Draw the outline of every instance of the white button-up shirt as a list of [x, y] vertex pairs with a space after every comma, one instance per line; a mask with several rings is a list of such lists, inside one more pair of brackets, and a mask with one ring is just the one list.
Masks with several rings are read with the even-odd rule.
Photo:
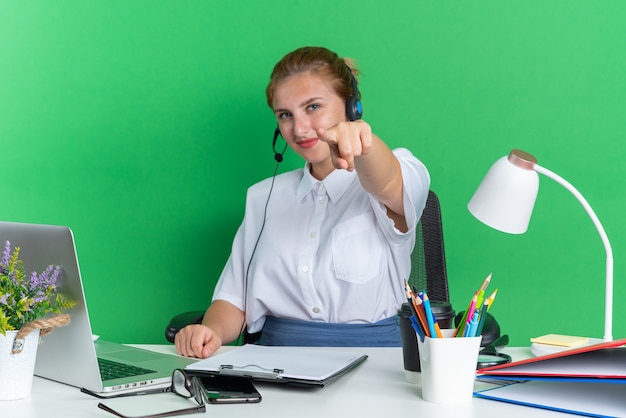
[[415, 229], [426, 202], [430, 181], [427, 168], [407, 150], [402, 148], [393, 151], [400, 163], [403, 178], [405, 218], [409, 229], [406, 233], [400, 232], [387, 215], [385, 207], [362, 188], [356, 173], [336, 169], [321, 182], [311, 176], [308, 166], [276, 176], [273, 183], [271, 178], [254, 185], [248, 189], [244, 219], [235, 236], [231, 254], [215, 288], [213, 300], [225, 300], [245, 311], [249, 332], [260, 331], [267, 315], [283, 318], [335, 323], [372, 323], [394, 315], [405, 300], [404, 281], [410, 275], [410, 257], [415, 241]]

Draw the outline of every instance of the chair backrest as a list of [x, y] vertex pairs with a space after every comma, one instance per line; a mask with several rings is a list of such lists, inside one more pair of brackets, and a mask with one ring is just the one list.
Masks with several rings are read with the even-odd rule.
[[430, 189], [425, 208], [416, 229], [416, 243], [411, 258], [411, 274], [409, 280], [409, 284], [427, 292], [430, 300], [437, 302], [449, 302], [449, 292], [445, 256], [441, 213], [439, 200], [436, 194]]

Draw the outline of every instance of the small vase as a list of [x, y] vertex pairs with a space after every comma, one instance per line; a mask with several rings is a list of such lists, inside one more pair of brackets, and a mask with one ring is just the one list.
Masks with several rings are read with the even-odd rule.
[[14, 342], [18, 331], [7, 331], [6, 336], [0, 335], [0, 401], [21, 399], [30, 396], [31, 392], [37, 351], [39, 343], [39, 339], [40, 329], [34, 329], [25, 337], [21, 353], [13, 353]]

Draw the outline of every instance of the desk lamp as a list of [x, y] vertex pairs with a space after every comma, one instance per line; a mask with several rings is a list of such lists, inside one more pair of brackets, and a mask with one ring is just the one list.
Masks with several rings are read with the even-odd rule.
[[[468, 208], [474, 217], [492, 228], [511, 234], [526, 233], [538, 191], [539, 179], [538, 173], [545, 175], [560, 184], [572, 193], [584, 207], [597, 229], [604, 245], [606, 256], [605, 322], [604, 329], [604, 341], [612, 341], [613, 268], [613, 258], [611, 246], [607, 236], [599, 220], [591, 207], [578, 190], [565, 180], [556, 174], [538, 165], [535, 157], [523, 151], [514, 149], [510, 154], [499, 159], [490, 169], [468, 204]], [[544, 348], [533, 347], [533, 352], [538, 355]]]

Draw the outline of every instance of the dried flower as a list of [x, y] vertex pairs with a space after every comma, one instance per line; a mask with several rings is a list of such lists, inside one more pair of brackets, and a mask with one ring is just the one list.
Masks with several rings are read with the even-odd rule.
[[60, 266], [49, 266], [40, 275], [33, 271], [29, 277], [24, 273], [22, 260], [19, 259], [20, 248], [16, 247], [12, 254], [10, 241], [6, 241], [2, 259], [0, 263], [0, 334], [6, 335], [6, 331], [18, 330], [31, 321], [42, 318], [51, 313], [59, 314], [66, 309], [73, 307], [75, 303], [66, 299], [56, 292], [56, 284], [61, 272]]

